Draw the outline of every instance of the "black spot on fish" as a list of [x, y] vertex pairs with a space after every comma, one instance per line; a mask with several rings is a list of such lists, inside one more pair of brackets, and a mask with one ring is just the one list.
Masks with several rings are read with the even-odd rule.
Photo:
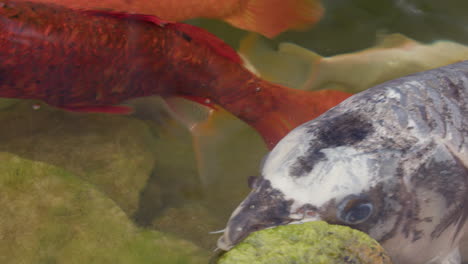
[[319, 150], [312, 152], [305, 156], [299, 157], [294, 164], [291, 165], [290, 170], [290, 174], [297, 177], [304, 176], [311, 172], [314, 167], [317, 163], [322, 161], [326, 161], [326, 158], [324, 154]]
[[453, 156], [453, 162], [447, 161], [437, 161], [434, 159], [429, 160], [421, 169], [417, 171], [417, 176], [415, 177], [416, 184], [437, 192], [445, 199], [446, 205], [451, 210], [442, 219], [431, 234], [431, 238], [436, 238], [442, 235], [445, 230], [451, 226], [455, 225], [456, 227], [455, 233], [453, 238], [456, 238], [468, 220], [468, 169], [464, 164], [457, 156], [452, 154]]
[[[419, 109], [420, 115], [422, 118], [424, 122], [429, 123], [430, 123], [429, 119], [428, 120], [428, 115], [425, 107], [419, 106], [417, 107], [418, 111]], [[431, 126], [432, 129], [435, 127]], [[428, 124], [430, 125], [432, 124]]]
[[453, 81], [446, 77], [442, 79], [445, 81], [445, 85], [446, 85], [448, 89], [447, 90], [449, 94], [447, 95], [451, 98], [457, 101], [460, 101], [461, 98], [460, 91], [458, 90], [463, 89], [463, 85], [458, 85], [453, 82]]
[[284, 194], [280, 191], [272, 187], [270, 180], [263, 178], [258, 178], [257, 186], [256, 186], [258, 190], [254, 196], [250, 196], [246, 199], [245, 203], [246, 207], [259, 210], [259, 209], [268, 210], [278, 206], [272, 206], [272, 204], [280, 204], [282, 205], [275, 209], [282, 213], [277, 214], [279, 215], [286, 216], [290, 214], [289, 205], [293, 202], [284, 200]]
[[312, 126], [309, 132], [317, 134], [317, 139], [312, 142], [309, 142], [310, 146], [308, 152], [303, 156], [298, 158], [294, 164], [290, 168], [290, 175], [297, 177], [301, 177], [306, 175], [311, 172], [316, 164], [322, 161], [326, 161], [326, 156], [320, 151], [323, 149], [347, 145], [347, 147], [360, 142], [375, 130], [372, 125], [367, 119], [363, 118], [356, 114], [352, 113], [346, 113], [332, 119], [318, 130]]
[[179, 31], [176, 33], [187, 41], [190, 42], [192, 39], [192, 37], [185, 33], [180, 31]]
[[[442, 156], [448, 160], [439, 161], [435, 158], [431, 158], [426, 162], [417, 170], [412, 178], [415, 186], [420, 186], [435, 191], [444, 197], [446, 206], [450, 206], [460, 202], [467, 192], [468, 182], [464, 179], [467, 177], [468, 173], [462, 162], [458, 160], [454, 154], [453, 157], [453, 161], [448, 159], [451, 156]], [[443, 155], [444, 153], [435, 149], [437, 147], [434, 143], [427, 146], [427, 147], [421, 150], [430, 153], [435, 153], [431, 155]]]
[[422, 238], [424, 236], [424, 232], [421, 230], [413, 230], [413, 237], [412, 242], [415, 242]]
[[356, 114], [352, 113], [345, 113], [345, 114], [338, 116], [331, 120], [329, 124], [323, 127], [319, 132], [318, 137], [318, 141], [321, 141], [327, 147], [335, 147], [347, 145], [352, 145], [357, 143], [365, 139], [369, 134], [373, 132], [373, 126], [367, 119], [363, 118]]
[[249, 188], [252, 189], [256, 189], [259, 185], [262, 180], [262, 178], [258, 176], [249, 176], [247, 179], [247, 183]]
[[292, 200], [286, 200], [282, 192], [272, 187], [270, 181], [263, 179], [256, 190], [249, 195], [244, 201], [241, 209], [229, 222], [229, 227], [232, 231], [230, 234], [230, 241], [236, 243], [246, 237], [249, 233], [263, 229], [280, 225], [288, 224], [293, 220], [289, 218], [292, 202]]
[[190, 42], [192, 39], [192, 37], [184, 33], [183, 32], [182, 36], [184, 39]]

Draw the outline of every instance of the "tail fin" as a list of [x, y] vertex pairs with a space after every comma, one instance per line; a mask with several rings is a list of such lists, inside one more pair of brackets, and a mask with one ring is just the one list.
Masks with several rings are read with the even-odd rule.
[[225, 18], [226, 21], [237, 27], [250, 31], [257, 32], [267, 37], [272, 38], [285, 31], [291, 29], [305, 29], [319, 21], [323, 14], [324, 10], [319, 0], [247, 0], [244, 8], [230, 16]]
[[277, 51], [269, 45], [268, 41], [257, 34], [250, 33], [241, 42], [239, 52], [252, 64], [256, 71], [263, 79], [289, 87], [298, 89], [302, 88], [309, 78], [314, 67], [321, 60], [321, 56], [311, 51], [291, 43], [281, 43]]

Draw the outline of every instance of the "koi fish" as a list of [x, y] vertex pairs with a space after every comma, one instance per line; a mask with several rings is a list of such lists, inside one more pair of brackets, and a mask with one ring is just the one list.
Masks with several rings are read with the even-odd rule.
[[296, 126], [315, 117], [349, 96], [349, 94], [337, 91], [320, 91], [312, 93], [288, 88], [262, 80], [243, 67], [241, 58], [234, 50], [215, 36], [202, 29], [186, 24], [166, 21], [153, 16], [101, 11], [91, 11], [75, 10], [50, 4], [10, 1], [0, 1], [0, 97], [11, 98], [36, 99], [41, 100], [52, 106], [72, 111], [116, 113], [123, 114], [130, 113], [132, 109], [118, 104], [130, 99], [152, 95], [169, 96], [186, 96], [207, 103], [211, 102], [219, 105], [256, 129], [271, 147], [280, 139]]
[[288, 29], [303, 29], [319, 21], [323, 13], [323, 8], [319, 0], [206, 0], [202, 1], [190, 0], [181, 1], [167, 0], [90, 0], [86, 1], [66, 0], [32, 0], [38, 2], [57, 4], [71, 8], [78, 9], [108, 9], [129, 12], [142, 13], [154, 15], [166, 20], [175, 21], [181, 21], [196, 18], [211, 18], [222, 19], [234, 26], [250, 31], [257, 32], [271, 38]]
[[440, 264], [461, 263], [460, 252], [466, 252], [468, 217], [468, 61], [459, 63], [411, 75], [384, 83], [357, 94], [315, 119], [300, 126], [287, 135], [267, 156], [261, 170], [262, 176], [253, 182], [254, 189], [232, 214], [223, 237], [219, 240], [218, 247], [228, 249], [241, 240], [250, 232], [279, 225], [321, 220], [331, 223], [349, 226], [367, 233], [382, 245], [395, 263], [406, 264], [436, 263]]
[[312, 51], [291, 43], [281, 43], [276, 51], [256, 34], [251, 34], [242, 40], [239, 52], [245, 56], [254, 66], [262, 78], [294, 88], [305, 90], [313, 90], [332, 89], [355, 93], [365, 90], [378, 84], [410, 74], [436, 68], [468, 59], [468, 47], [459, 43], [445, 40], [440, 40], [426, 44], [417, 41], [400, 34], [392, 34], [381, 36], [375, 46], [360, 51], [327, 57], [323, 57]]

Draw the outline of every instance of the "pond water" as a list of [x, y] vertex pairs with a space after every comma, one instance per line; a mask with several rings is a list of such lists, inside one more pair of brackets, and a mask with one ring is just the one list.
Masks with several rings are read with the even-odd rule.
[[[55, 108], [36, 100], [19, 100], [1, 99], [0, 114], [0, 206], [0, 263], [208, 263], [220, 235], [209, 232], [223, 229], [231, 213], [249, 192], [247, 177], [259, 175], [260, 162], [269, 149], [255, 130], [223, 109], [216, 110], [182, 99], [164, 100], [155, 96], [125, 102], [136, 110], [130, 115], [72, 112]], [[326, 12], [321, 22], [308, 31], [285, 33], [274, 39], [259, 38], [259, 48], [268, 51], [271, 56], [276, 56], [276, 47], [281, 43], [290, 42], [330, 58], [339, 54], [356, 52], [373, 47], [378, 39], [396, 32], [423, 45], [439, 40], [468, 44], [468, 2], [461, 0], [440, 1], [408, 0], [324, 0]], [[311, 89], [309, 71], [300, 74], [292, 69], [309, 67], [313, 64], [287, 57], [289, 67], [267, 62], [253, 52], [248, 56], [263, 78], [304, 89]], [[195, 19], [187, 22], [207, 29], [238, 49], [248, 32], [234, 28], [222, 22], [205, 19]], [[456, 62], [446, 58], [435, 57], [431, 61], [411, 65], [411, 58], [402, 58], [401, 71], [396, 75], [404, 75], [437, 65]], [[360, 60], [351, 56], [348, 60], [330, 61], [323, 75], [363, 64]], [[356, 72], [347, 74], [342, 72], [335, 75], [344, 77], [339, 80], [328, 80], [321, 89], [345, 90], [349, 75], [356, 76]], [[443, 47], [460, 60], [468, 59], [468, 51], [453, 50]], [[377, 56], [372, 67], [385, 67], [385, 53]], [[365, 83], [371, 85], [399, 76], [390, 75], [382, 79], [377, 78]], [[408, 40], [399, 36], [393, 47], [401, 48]], [[349, 80], [354, 92], [368, 88]], [[370, 67], [360, 67], [358, 73], [365, 77], [371, 71]], [[432, 52], [414, 54], [414, 60]], [[274, 74], [275, 70], [284, 72], [280, 78]]]

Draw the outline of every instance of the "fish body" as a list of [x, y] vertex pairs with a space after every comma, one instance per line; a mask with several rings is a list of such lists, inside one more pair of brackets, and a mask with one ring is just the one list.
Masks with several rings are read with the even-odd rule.
[[154, 15], [170, 21], [181, 21], [200, 17], [221, 19], [237, 27], [251, 31], [257, 32], [269, 37], [273, 37], [284, 31], [291, 29], [300, 29], [316, 23], [322, 16], [323, 12], [323, 8], [319, 0], [225, 0], [221, 1], [217, 0], [181, 0], [177, 1], [169, 0], [90, 0], [86, 1], [64, 0], [34, 0], [32, 1], [52, 4], [57, 4], [76, 9], [99, 9], [112, 10], [136, 13], [142, 13]]
[[[180, 75], [183, 71], [187, 82], [200, 87], [210, 85], [217, 73], [198, 76], [201, 70], [208, 72], [215, 69], [206, 70], [210, 63], [202, 57], [212, 57], [211, 52], [218, 47], [194, 44], [189, 34], [178, 28], [189, 25], [165, 22], [154, 17], [90, 11], [78, 11], [56, 6], [22, 2], [12, 2], [4, 1], [0, 11], [1, 18], [0, 51], [2, 81], [0, 91], [2, 97], [40, 99], [53, 106], [70, 109], [118, 104], [124, 100], [154, 94], [168, 94], [169, 89], [176, 90], [181, 84]], [[241, 62], [234, 51], [225, 56], [226, 60], [219, 60], [218, 65], [224, 63], [230, 66]], [[221, 51], [224, 43], [218, 41]], [[196, 80], [189, 80], [197, 75]]]
[[312, 94], [267, 82], [257, 77], [242, 66], [241, 59], [233, 49], [210, 33], [199, 28], [186, 24], [169, 22], [153, 16], [112, 12], [76, 10], [49, 4], [15, 1], [0, 1], [0, 97], [34, 99], [41, 100], [53, 106], [69, 110], [90, 112], [128, 113], [132, 110], [118, 105], [127, 100], [151, 95], [172, 96], [186, 96], [192, 98], [200, 98], [219, 105], [258, 130], [269, 145], [273, 145], [291, 129], [321, 113], [349, 96], [346, 92], [324, 91]]
[[332, 89], [355, 93], [359, 92], [384, 82], [410, 74], [440, 67], [468, 59], [468, 46], [456, 42], [445, 40], [438, 40], [431, 43], [422, 43], [400, 34], [392, 34], [381, 36], [376, 45], [363, 50], [326, 57], [321, 56], [315, 52], [291, 43], [281, 43], [276, 51], [256, 34], [250, 34], [241, 41], [240, 52], [257, 70], [262, 78], [294, 88], [312, 91], [326, 89]]
[[467, 243], [468, 199], [468, 61], [466, 61], [383, 83], [351, 97], [319, 117], [298, 127], [281, 140], [266, 158], [261, 170], [261, 176], [253, 185], [254, 189], [233, 213], [218, 244], [219, 248], [228, 249], [241, 240], [250, 232], [278, 225], [323, 220], [333, 224], [345, 225], [364, 231], [381, 243], [396, 264], [447, 263], [460, 263], [460, 245]]

